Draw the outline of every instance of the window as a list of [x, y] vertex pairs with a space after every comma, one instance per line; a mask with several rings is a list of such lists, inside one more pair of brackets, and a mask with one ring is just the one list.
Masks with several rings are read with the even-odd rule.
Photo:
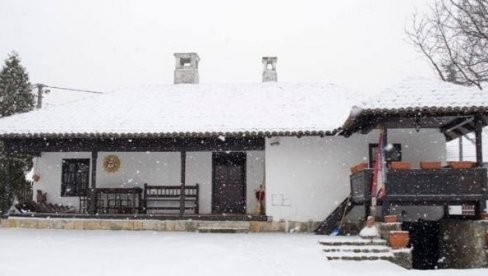
[[61, 196], [86, 196], [89, 183], [90, 165], [90, 159], [63, 159], [62, 164]]
[[180, 66], [183, 67], [190, 67], [191, 65], [191, 58], [180, 58]]
[[[387, 163], [389, 163], [393, 161], [401, 161], [402, 159], [401, 148], [401, 144], [393, 144], [393, 147], [389, 149], [385, 149], [385, 158]], [[376, 155], [378, 148], [378, 144], [374, 143], [376, 144], [369, 144], [369, 164], [370, 168], [373, 168], [375, 163]]]

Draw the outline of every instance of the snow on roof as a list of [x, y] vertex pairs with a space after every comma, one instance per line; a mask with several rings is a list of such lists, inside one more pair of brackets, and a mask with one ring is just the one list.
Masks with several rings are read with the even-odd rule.
[[372, 97], [366, 101], [359, 107], [363, 109], [400, 109], [433, 107], [440, 108], [444, 108], [448, 107], [453, 108], [459, 107], [461, 108], [470, 107], [488, 107], [488, 93], [477, 88], [462, 86], [442, 81], [416, 77], [418, 78], [408, 78]]
[[348, 116], [353, 105], [358, 105], [363, 98], [360, 94], [329, 83], [296, 84], [288, 83], [258, 83], [254, 84], [188, 84], [153, 86], [120, 90], [79, 101], [56, 105], [0, 119], [0, 136], [61, 135], [68, 134], [75, 135], [88, 134], [92, 135], [111, 134], [154, 134], [158, 135], [208, 133], [218, 134], [259, 133], [328, 133], [341, 126]]

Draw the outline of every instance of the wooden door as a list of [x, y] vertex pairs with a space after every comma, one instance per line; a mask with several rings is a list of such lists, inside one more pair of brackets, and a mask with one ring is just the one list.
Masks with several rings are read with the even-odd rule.
[[246, 157], [245, 153], [239, 152], [232, 152], [228, 153], [213, 153], [213, 174], [212, 209], [213, 213], [240, 213], [244, 214], [246, 210]]

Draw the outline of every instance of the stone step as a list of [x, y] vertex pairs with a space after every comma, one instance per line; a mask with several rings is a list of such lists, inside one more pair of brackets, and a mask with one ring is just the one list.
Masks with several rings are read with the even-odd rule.
[[245, 228], [227, 227], [199, 227], [198, 230], [199, 233], [247, 233], [249, 232], [249, 228]]
[[376, 239], [374, 240], [355, 240], [335, 241], [319, 241], [319, 243], [325, 246], [386, 246], [386, 240]]
[[347, 261], [368, 261], [385, 260], [390, 261], [394, 258], [391, 256], [326, 256], [327, 260], [332, 261], [342, 260]]
[[391, 252], [391, 249], [387, 247], [377, 248], [346, 248], [336, 247], [332, 247], [330, 248], [324, 248], [323, 251], [326, 252], [343, 252], [362, 253], [387, 253]]

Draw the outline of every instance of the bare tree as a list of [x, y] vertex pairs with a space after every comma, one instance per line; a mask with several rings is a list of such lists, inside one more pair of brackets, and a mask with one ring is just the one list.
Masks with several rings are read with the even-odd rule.
[[481, 90], [484, 82], [488, 82], [488, 0], [437, 0], [430, 8], [430, 12], [425, 14], [414, 14], [412, 25], [407, 31], [409, 38], [418, 50], [425, 55], [442, 80], [470, 86], [476, 86]]

